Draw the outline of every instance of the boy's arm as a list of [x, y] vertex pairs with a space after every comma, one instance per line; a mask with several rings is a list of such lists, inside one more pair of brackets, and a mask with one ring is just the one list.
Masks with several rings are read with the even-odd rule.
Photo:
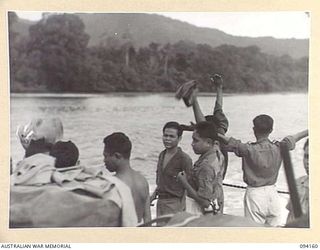
[[177, 179], [184, 187], [187, 191], [188, 192], [188, 196], [192, 198], [202, 207], [206, 208], [210, 205], [210, 201], [199, 196], [198, 194], [192, 187], [188, 182], [186, 176], [187, 175], [183, 172], [180, 172], [177, 177]]
[[146, 199], [146, 200], [144, 208], [144, 213], [143, 217], [144, 223], [151, 221], [151, 215], [150, 204], [149, 189], [148, 182], [147, 185], [147, 189], [146, 194], [147, 192]]
[[216, 94], [216, 99], [214, 107], [213, 115], [218, 123], [217, 125], [218, 127], [218, 131], [223, 134], [227, 132], [229, 125], [228, 119], [227, 118], [223, 112], [223, 108], [222, 110], [223, 104], [223, 80], [221, 75], [215, 74], [214, 76], [210, 77], [210, 79], [215, 86], [217, 95]]
[[157, 185], [155, 190], [153, 192], [150, 197], [150, 201], [149, 206], [157, 197], [158, 192], [159, 178], [159, 174], [158, 170], [160, 166], [159, 167], [160, 162], [162, 162], [163, 155], [162, 152], [161, 152], [158, 157], [157, 167], [156, 172], [156, 185]]
[[198, 101], [197, 99], [197, 95], [198, 91], [196, 88], [192, 93], [191, 98], [191, 100], [193, 111], [195, 117], [196, 123], [198, 123], [202, 121], [204, 121], [206, 120], [205, 117], [202, 112]]
[[287, 146], [289, 150], [293, 150], [295, 147], [296, 142], [297, 142], [302, 139], [308, 136], [308, 130], [304, 130], [304, 131], [299, 132], [293, 135], [285, 137], [282, 141], [282, 143], [288, 144], [287, 145]]
[[244, 157], [249, 154], [249, 145], [241, 142], [240, 140], [234, 139], [236, 138], [226, 136], [220, 133], [218, 133], [218, 137], [225, 143], [224, 147], [224, 151], [225, 150], [229, 152], [234, 152], [237, 156], [242, 157]]
[[229, 140], [230, 142], [231, 137], [229, 137], [223, 134], [218, 133], [218, 137], [226, 144], [228, 144]]
[[[216, 74], [214, 76], [210, 78], [213, 83], [215, 84], [217, 93], [216, 101], [215, 103], [213, 115], [215, 116], [219, 123], [218, 126], [222, 131], [226, 132], [228, 128], [228, 121], [225, 115], [222, 110], [223, 98], [222, 81], [223, 83], [222, 78], [220, 75]], [[202, 121], [206, 121], [204, 114], [203, 114], [198, 101], [197, 99], [197, 95], [198, 91], [196, 88], [192, 93], [190, 98], [196, 122], [197, 123], [201, 122]]]
[[184, 172], [185, 172], [187, 176], [191, 173], [192, 165], [193, 167], [192, 160], [187, 154], [183, 159], [182, 168]]
[[294, 135], [291, 136], [295, 139], [296, 143], [297, 142], [302, 139], [308, 136], [308, 130], [303, 130], [305, 131], [302, 131]]
[[221, 76], [217, 74], [214, 74], [214, 75], [210, 77], [211, 82], [213, 83], [216, 88], [216, 90], [217, 94], [215, 103], [213, 115], [217, 110], [222, 110], [223, 102], [223, 93], [222, 89], [223, 85], [223, 81]]

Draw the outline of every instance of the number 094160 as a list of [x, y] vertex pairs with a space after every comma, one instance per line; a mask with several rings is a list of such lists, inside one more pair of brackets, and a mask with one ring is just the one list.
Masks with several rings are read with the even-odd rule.
[[305, 244], [300, 244], [300, 248], [305, 249], [314, 249], [318, 248], [318, 244], [307, 244], [303, 243]]

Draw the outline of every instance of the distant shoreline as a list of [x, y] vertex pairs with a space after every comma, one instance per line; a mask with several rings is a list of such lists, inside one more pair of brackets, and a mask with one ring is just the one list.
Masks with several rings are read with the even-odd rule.
[[[44, 93], [20, 93], [14, 92], [16, 93], [10, 93], [10, 97], [24, 98], [28, 98], [37, 97], [41, 98], [45, 97], [50, 98], [57, 98], [57, 97], [61, 98], [65, 97], [66, 98], [86, 98], [104, 96], [140, 96], [159, 95], [170, 96], [174, 97], [175, 93], [171, 92], [119, 92], [97, 93], [48, 93], [50, 92]], [[278, 94], [282, 95], [293, 94], [308, 94], [308, 91], [291, 91], [293, 92], [287, 91], [288, 92], [282, 91], [284, 92], [270, 92], [266, 93], [262, 92], [251, 92], [229, 93], [224, 93], [224, 96], [233, 96], [240, 95], [238, 96], [251, 95], [271, 95]], [[197, 95], [202, 96], [215, 96], [215, 93], [211, 92], [201, 92]]]

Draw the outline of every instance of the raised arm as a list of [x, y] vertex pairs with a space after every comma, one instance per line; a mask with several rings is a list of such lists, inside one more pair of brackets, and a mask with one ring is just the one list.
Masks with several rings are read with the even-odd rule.
[[[216, 88], [216, 92], [217, 94], [213, 112], [213, 115], [216, 116], [216, 120], [220, 123], [221, 123], [221, 127], [222, 127], [226, 130], [228, 127], [228, 121], [222, 111], [223, 99], [223, 81], [221, 76], [217, 74], [214, 74], [210, 79], [213, 84]], [[203, 121], [207, 120], [206, 119], [200, 107], [199, 103], [197, 99], [198, 89], [195, 89], [192, 93], [190, 98], [196, 122], [197, 123]]]
[[203, 114], [198, 101], [197, 99], [198, 89], [195, 89], [192, 94], [191, 97], [191, 101], [194, 114], [196, 122], [197, 123], [202, 122], [200, 121], [204, 121], [206, 120], [204, 115]]
[[229, 124], [228, 120], [223, 111], [223, 80], [222, 76], [218, 74], [214, 74], [210, 79], [215, 87], [216, 89], [216, 98], [213, 113], [214, 119], [217, 126], [218, 132], [223, 134], [227, 132], [229, 125]]
[[213, 83], [216, 88], [216, 93], [217, 93], [214, 107], [214, 111], [213, 114], [214, 114], [216, 110], [222, 109], [223, 103], [223, 81], [222, 76], [218, 75], [219, 74], [214, 74], [214, 75], [210, 77], [211, 82]]

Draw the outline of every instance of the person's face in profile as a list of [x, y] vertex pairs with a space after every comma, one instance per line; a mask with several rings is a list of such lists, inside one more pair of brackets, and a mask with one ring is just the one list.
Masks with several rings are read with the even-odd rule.
[[117, 159], [115, 155], [116, 154], [111, 154], [105, 147], [103, 153], [104, 159], [104, 163], [107, 169], [111, 172], [116, 172], [117, 168], [117, 164], [116, 163]]
[[210, 144], [208, 140], [208, 139], [200, 137], [196, 129], [193, 133], [192, 138], [192, 147], [195, 154], [202, 154], [206, 152], [210, 148]]

